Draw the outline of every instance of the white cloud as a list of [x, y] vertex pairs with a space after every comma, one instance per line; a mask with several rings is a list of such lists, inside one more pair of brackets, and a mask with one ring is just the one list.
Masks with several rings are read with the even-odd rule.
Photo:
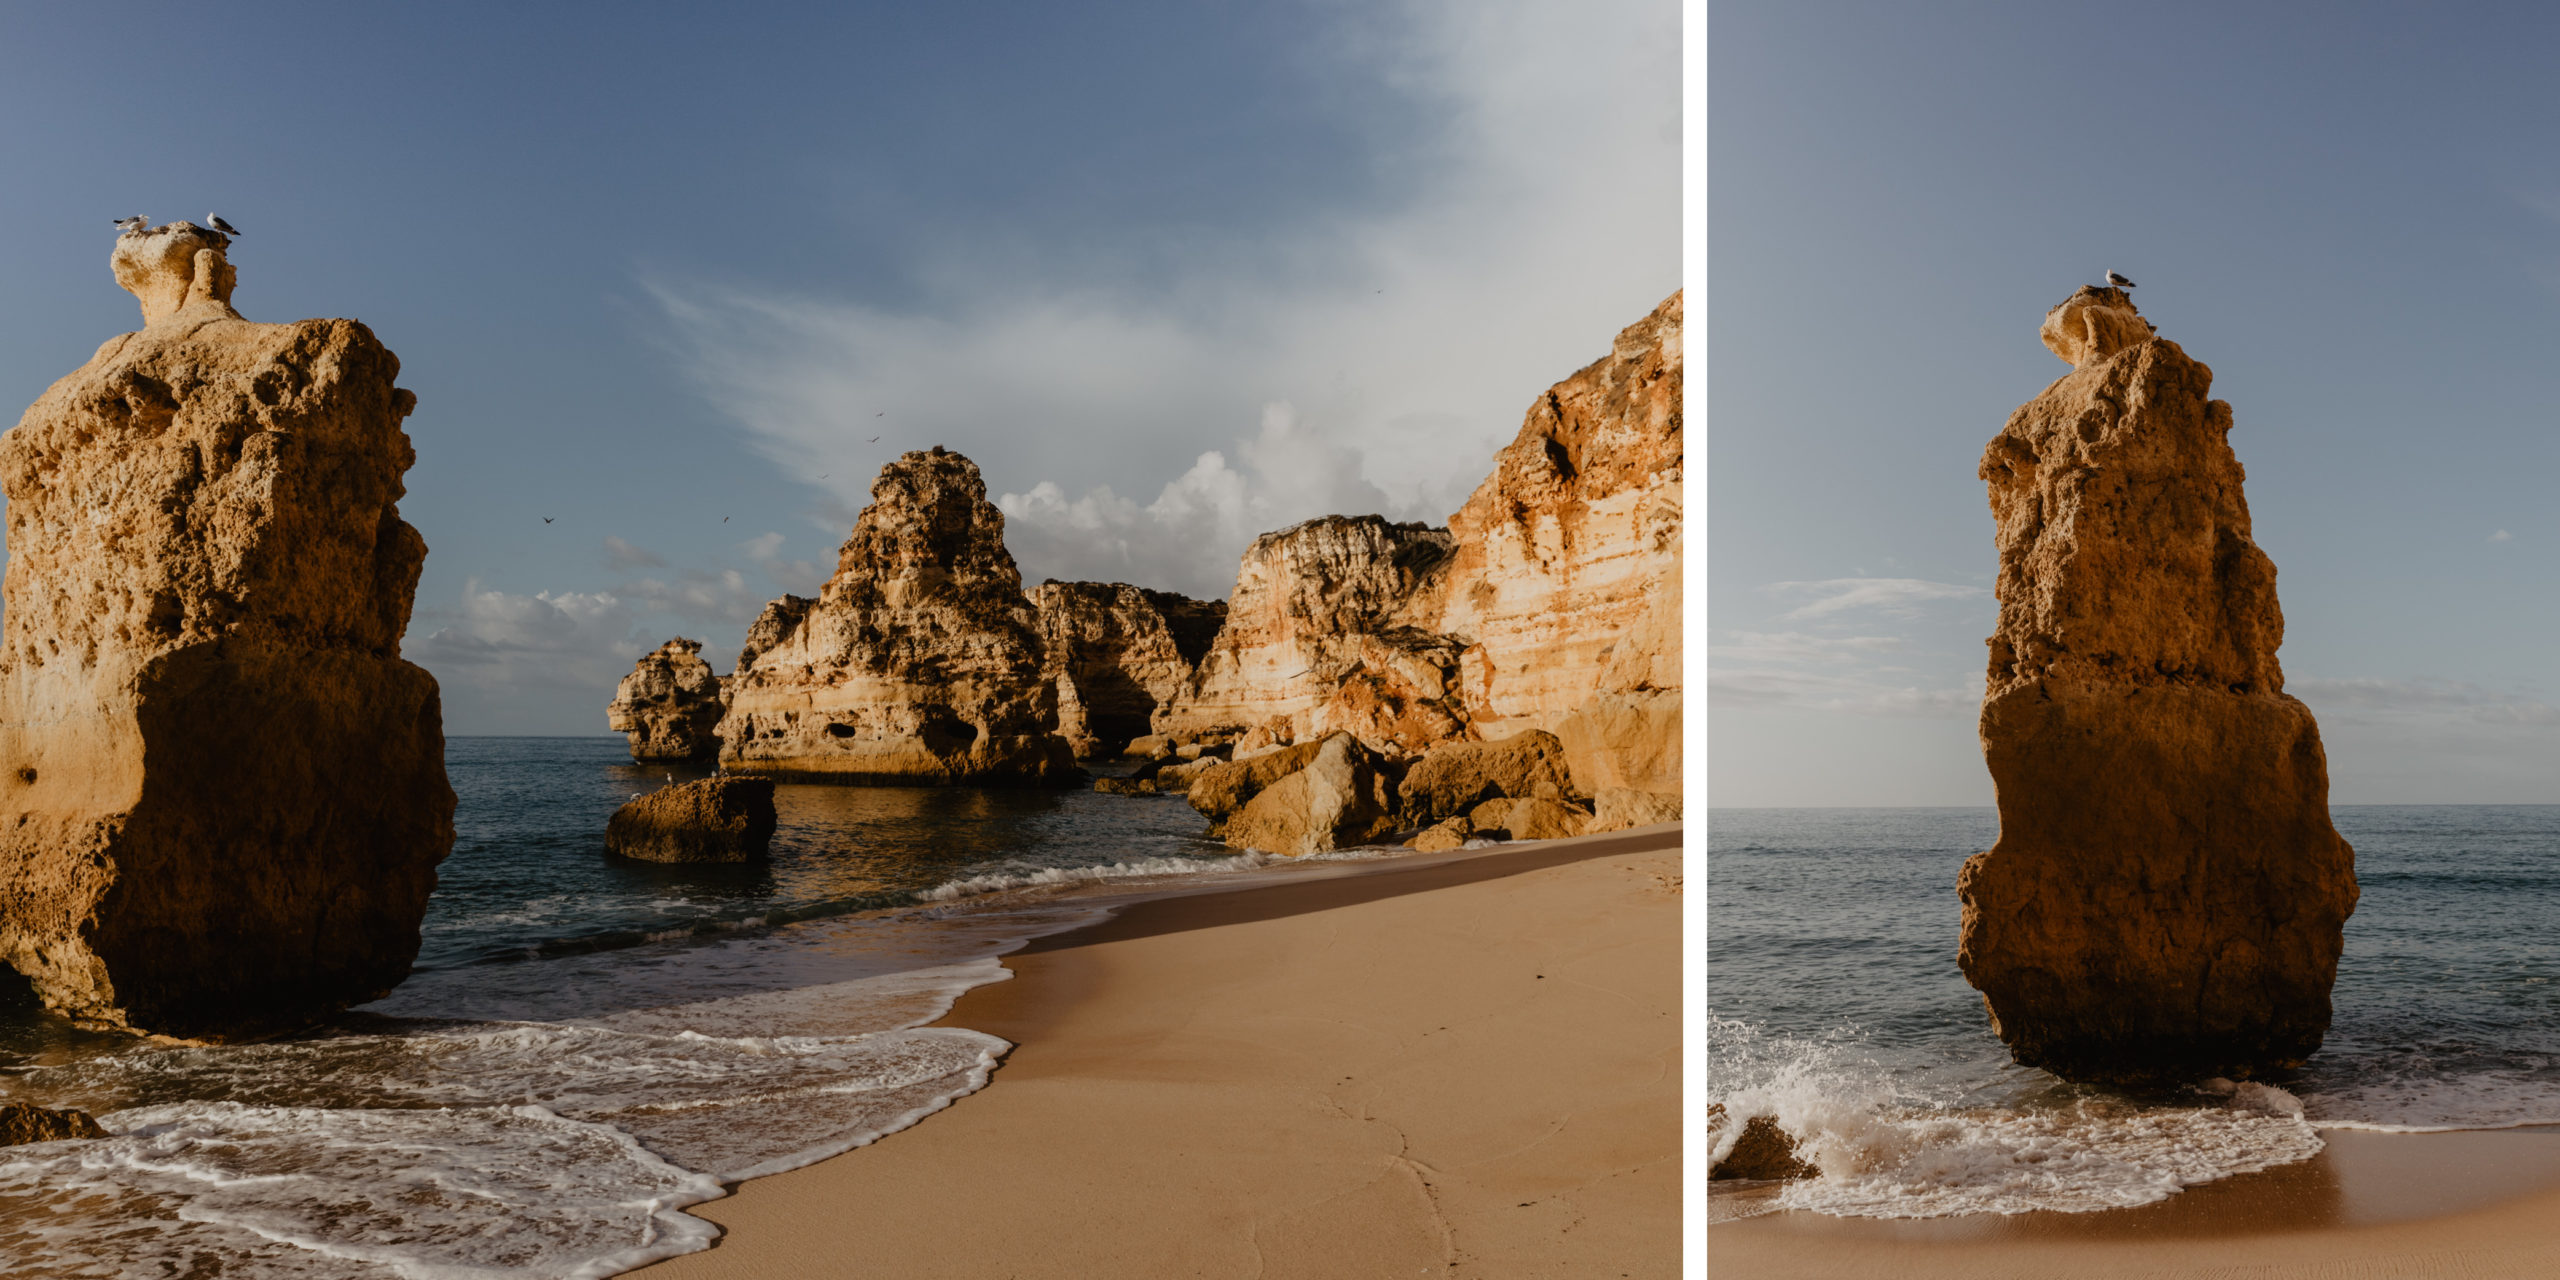
[[1811, 594], [1818, 598], [1783, 615], [1786, 620], [1805, 620], [1858, 610], [1871, 610], [1889, 616], [1907, 617], [1917, 614], [1923, 604], [1948, 600], [1989, 600], [1990, 594], [1985, 588], [1907, 578], [1858, 577], [1815, 581], [1774, 582], [1766, 589], [1779, 594]]
[[976, 458], [1007, 505], [1026, 577], [1122, 577], [1210, 596], [1228, 591], [1243, 544], [1257, 533], [1327, 512], [1442, 521], [1483, 477], [1539, 391], [1607, 352], [1611, 338], [1675, 289], [1679, 275], [1678, 10], [1641, 0], [1602, 6], [1414, 1], [1390, 9], [1336, 8], [1343, 62], [1426, 103], [1439, 127], [1427, 145], [1395, 158], [1411, 187], [1396, 203], [1207, 243], [1159, 290], [1093, 290], [1068, 261], [1047, 275], [1018, 258], [959, 249], [918, 265], [923, 302], [900, 308], [667, 277], [647, 281], [667, 320], [670, 347], [708, 395], [777, 463], [851, 503], [881, 461], [941, 442]]
[[2435, 678], [2400, 679], [2299, 677], [2288, 680], [2285, 690], [2313, 708], [2316, 716], [2369, 722], [2425, 719], [2481, 725], [2538, 728], [2560, 725], [2560, 709], [2527, 694], [2491, 690], [2475, 684]]
[[637, 568], [666, 567], [669, 562], [656, 554], [636, 546], [617, 536], [608, 536], [604, 540], [606, 567], [616, 571], [626, 571]]
[[2510, 541], [2513, 535], [2508, 531], [2501, 529], [2492, 534], [2485, 540], [2490, 543], [2498, 543]]
[[[1781, 707], [1860, 715], [1932, 718], [1968, 718], [1978, 710], [1983, 692], [1982, 675], [1950, 672], [1939, 654], [1908, 655], [1908, 642], [1892, 635], [1830, 636], [1797, 632], [1727, 631], [1728, 641], [1708, 648], [1708, 685], [1710, 705], [1717, 708]], [[1916, 656], [1936, 670], [1925, 674], [1880, 660], [1890, 656]]]

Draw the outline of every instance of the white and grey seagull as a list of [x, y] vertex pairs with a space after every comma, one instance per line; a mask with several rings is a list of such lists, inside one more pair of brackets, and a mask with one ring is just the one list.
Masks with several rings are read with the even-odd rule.
[[2137, 287], [2134, 282], [2113, 270], [2108, 270], [2105, 275], [2105, 281], [2109, 286], [2119, 288], [2130, 288]]
[[240, 234], [234, 227], [218, 215], [209, 212], [207, 216], [209, 225], [215, 230], [227, 236], [236, 236]]
[[116, 220], [113, 224], [124, 234], [135, 234], [148, 227], [148, 219], [139, 215], [130, 217]]

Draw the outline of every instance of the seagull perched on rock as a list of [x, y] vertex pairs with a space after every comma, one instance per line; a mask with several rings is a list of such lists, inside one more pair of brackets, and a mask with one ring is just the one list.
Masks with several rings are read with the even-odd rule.
[[117, 220], [114, 224], [122, 234], [136, 234], [148, 227], [148, 219], [142, 216], [138, 215]]
[[2137, 287], [2134, 282], [2113, 270], [2108, 270], [2105, 274], [2105, 281], [2110, 287], [2123, 288], [2130, 288]]
[[227, 236], [236, 236], [240, 234], [234, 227], [218, 215], [209, 212], [207, 216], [208, 222], [211, 228]]

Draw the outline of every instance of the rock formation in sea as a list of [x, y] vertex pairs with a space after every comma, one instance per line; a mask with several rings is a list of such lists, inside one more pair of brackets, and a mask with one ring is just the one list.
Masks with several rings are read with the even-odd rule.
[[1060, 731], [1081, 759], [1118, 754], [1134, 740], [1150, 734], [1153, 717], [1183, 690], [1223, 624], [1227, 605], [1123, 584], [1047, 581], [1029, 590], [1046, 656], [1045, 669], [1059, 693]]
[[1335, 730], [1350, 732], [1372, 750], [1405, 753], [1465, 734], [1468, 714], [1456, 688], [1461, 646], [1431, 627], [1440, 610], [1450, 546], [1448, 531], [1371, 516], [1327, 516], [1259, 537], [1245, 554], [1223, 627], [1179, 697], [1156, 717], [1157, 731], [1184, 736], [1217, 733], [1254, 735], [1241, 750], [1311, 741]]
[[729, 685], [730, 706], [717, 729], [727, 770], [809, 780], [895, 784], [1057, 785], [1083, 778], [1057, 725], [1057, 689], [1047, 674], [1035, 613], [1003, 541], [1003, 520], [972, 461], [938, 447], [906, 454], [884, 467], [840, 554], [838, 568], [814, 601], [792, 596], [776, 602], [755, 623]]
[[1676, 293], [1617, 336], [1611, 353], [1551, 388], [1532, 406], [1515, 440], [1498, 454], [1494, 471], [1450, 520], [1451, 548], [1445, 608], [1431, 625], [1466, 645], [1458, 683], [1475, 736], [1500, 740], [1536, 728], [1561, 738], [1576, 784], [1587, 793], [1623, 787], [1676, 798], [1681, 790], [1681, 543], [1684, 472], [1682, 294]]
[[141, 302], [145, 328], [107, 341], [89, 362], [51, 386], [0, 441], [9, 553], [0, 634], [0, 952], [49, 1007], [92, 1025], [217, 1039], [290, 1027], [385, 993], [408, 973], [435, 870], [454, 838], [436, 681], [399, 654], [426, 546], [396, 510], [414, 453], [401, 425], [416, 397], [395, 385], [400, 362], [355, 320], [249, 323], [228, 304], [235, 278], [221, 235], [180, 223], [116, 241], [113, 274]]
[[2324, 751], [2310, 710], [2284, 692], [2277, 650], [2284, 634], [2272, 563], [2253, 541], [2229, 404], [2208, 398], [2212, 371], [2154, 333], [2121, 290], [2085, 288], [2046, 316], [2044, 342], [2075, 368], [2011, 416], [1980, 462], [1997, 525], [1999, 622], [1990, 649], [1980, 733], [2000, 808], [2000, 839], [1963, 868], [1960, 963], [2016, 1060], [2077, 1080], [2154, 1083], [2261, 1076], [2302, 1063], [2326, 1034], [2343, 924], [2357, 900], [2351, 850], [2329, 821]]
[[0, 1148], [39, 1142], [103, 1138], [109, 1136], [89, 1113], [75, 1109], [48, 1109], [24, 1103], [0, 1103]]
[[700, 656], [701, 642], [677, 636], [638, 660], [633, 671], [623, 678], [608, 709], [608, 727], [627, 734], [633, 760], [642, 762], [708, 759], [718, 754], [717, 728], [726, 708], [725, 683]]
[[771, 778], [718, 777], [668, 786], [628, 801], [609, 818], [606, 833], [607, 851], [624, 858], [663, 863], [728, 863], [764, 861], [777, 826], [774, 782]]

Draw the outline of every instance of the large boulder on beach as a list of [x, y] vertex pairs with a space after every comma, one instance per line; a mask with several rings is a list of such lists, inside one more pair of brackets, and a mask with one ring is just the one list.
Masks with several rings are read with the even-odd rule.
[[1056, 686], [1046, 666], [1035, 612], [1003, 540], [1004, 516], [991, 502], [975, 463], [938, 447], [906, 454], [884, 466], [825, 586], [815, 600], [785, 596], [757, 620], [730, 684], [730, 706], [718, 729], [725, 769], [789, 779], [886, 784], [1070, 785], [1085, 777], [1058, 728]]
[[2253, 540], [2229, 404], [2208, 398], [2212, 371], [2151, 331], [2122, 291], [2090, 288], [2055, 310], [2045, 341], [2075, 368], [2013, 414], [1986, 450], [1980, 469], [1997, 523], [1999, 624], [1992, 638], [1980, 733], [1999, 806], [1999, 842], [1967, 862], [1958, 884], [1964, 908], [1959, 960], [2016, 1060], [2072, 1079], [2129, 1083], [2263, 1075], [2297, 1066], [2323, 1041], [2345, 921], [2358, 897], [2351, 850], [2329, 821], [2325, 756], [2311, 711], [2284, 692], [2274, 565]]
[[624, 858], [661, 863], [723, 863], [754, 862], [766, 859], [777, 824], [774, 782], [769, 778], [719, 777], [667, 786], [629, 801], [609, 818], [606, 834], [607, 851]]
[[23, 1103], [0, 1104], [0, 1147], [42, 1142], [103, 1138], [110, 1135], [87, 1113], [76, 1109], [50, 1109]]
[[1060, 695], [1060, 731], [1082, 760], [1119, 754], [1136, 739], [1148, 737], [1156, 714], [1181, 693], [1219, 631], [1227, 612], [1224, 601], [1204, 601], [1124, 584], [1047, 580], [1026, 593], [1034, 608], [1049, 674]]
[[1708, 1109], [1709, 1120], [1708, 1141], [1710, 1153], [1723, 1145], [1728, 1134], [1732, 1140], [1722, 1155], [1713, 1157], [1708, 1176], [1711, 1181], [1734, 1180], [1778, 1181], [1820, 1177], [1820, 1167], [1799, 1157], [1797, 1141], [1769, 1115], [1757, 1114], [1738, 1119], [1728, 1113], [1722, 1104], [1711, 1104]]
[[627, 734], [632, 759], [643, 762], [686, 761], [712, 758], [718, 751], [717, 727], [726, 709], [724, 682], [700, 656], [701, 642], [677, 636], [638, 660], [633, 671], [623, 678], [608, 709], [608, 727]]
[[1468, 813], [1488, 800], [1531, 798], [1544, 790], [1561, 798], [1574, 794], [1573, 778], [1567, 766], [1562, 743], [1554, 734], [1534, 730], [1498, 741], [1448, 742], [1418, 759], [1406, 773], [1401, 784], [1402, 808], [1411, 821], [1421, 825]]
[[436, 680], [399, 656], [426, 545], [396, 509], [414, 453], [401, 425], [416, 397], [395, 385], [400, 363], [363, 324], [343, 319], [253, 324], [233, 310], [225, 237], [182, 223], [117, 240], [112, 268], [141, 303], [145, 328], [107, 341], [87, 364], [53, 384], [0, 441], [9, 551], [0, 644], [0, 952], [50, 1008], [90, 1025], [218, 1039], [293, 1027], [385, 993], [408, 973], [436, 868], [454, 839]]
[[1228, 846], [1294, 857], [1365, 844], [1394, 832], [1399, 825], [1393, 813], [1394, 783], [1382, 759], [1347, 732], [1335, 732], [1314, 743], [1303, 764], [1256, 791], [1226, 822], [1222, 831]]

